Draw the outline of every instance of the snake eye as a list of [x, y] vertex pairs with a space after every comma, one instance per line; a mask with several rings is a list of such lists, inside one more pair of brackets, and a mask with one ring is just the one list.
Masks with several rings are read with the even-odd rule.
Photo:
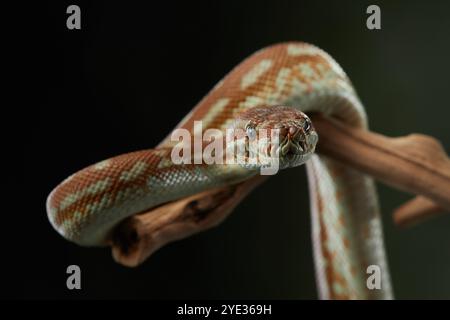
[[250, 140], [254, 140], [256, 137], [256, 132], [255, 128], [251, 127], [252, 126], [247, 126], [246, 131], [247, 135]]
[[247, 136], [249, 139], [250, 140], [254, 140], [256, 137], [256, 129], [255, 131], [254, 124], [250, 121], [246, 124], [245, 128]]
[[309, 131], [311, 127], [311, 123], [309, 119], [305, 119], [304, 126], [303, 124], [303, 129], [306, 133], [307, 132]]

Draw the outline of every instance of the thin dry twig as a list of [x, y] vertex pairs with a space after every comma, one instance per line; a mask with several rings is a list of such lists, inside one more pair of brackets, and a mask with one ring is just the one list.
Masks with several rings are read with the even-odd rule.
[[426, 219], [428, 219], [437, 215], [443, 213], [444, 209], [431, 200], [423, 196], [419, 195], [404, 204], [396, 209], [393, 215], [394, 221], [397, 225], [402, 226], [410, 226], [418, 223]]

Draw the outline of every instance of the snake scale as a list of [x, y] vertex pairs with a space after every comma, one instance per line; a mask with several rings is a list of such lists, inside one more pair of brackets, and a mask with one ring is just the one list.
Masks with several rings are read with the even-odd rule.
[[[378, 203], [375, 187], [372, 179], [332, 159], [312, 153], [316, 139], [308, 145], [308, 134], [303, 113], [320, 112], [327, 116], [337, 118], [350, 126], [367, 128], [367, 118], [363, 107], [348, 77], [331, 56], [315, 46], [299, 42], [288, 42], [267, 47], [255, 53], [236, 67], [201, 100], [177, 126], [194, 133], [194, 121], [202, 120], [203, 130], [211, 128], [222, 130], [231, 127], [242, 114], [251, 117], [258, 114], [258, 107], [282, 105], [290, 108], [274, 109], [266, 115], [282, 112], [293, 112], [299, 119], [301, 133], [296, 141], [307, 157], [306, 165], [310, 194], [313, 248], [317, 283], [320, 299], [392, 299], [389, 271], [386, 261]], [[174, 164], [171, 160], [171, 150], [174, 145], [169, 136], [154, 149], [133, 152], [102, 161], [77, 172], [66, 179], [52, 191], [47, 200], [47, 211], [50, 222], [59, 233], [70, 241], [87, 246], [104, 245], [113, 227], [126, 217], [165, 203], [215, 187], [231, 185], [245, 180], [254, 175], [256, 171], [237, 165]], [[369, 290], [366, 285], [367, 269], [369, 265], [377, 265], [382, 272], [382, 289]], [[289, 127], [286, 136], [291, 134]]]

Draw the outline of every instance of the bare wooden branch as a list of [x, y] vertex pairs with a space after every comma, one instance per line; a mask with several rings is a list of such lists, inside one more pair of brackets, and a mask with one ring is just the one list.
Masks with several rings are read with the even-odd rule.
[[221, 223], [250, 192], [265, 180], [268, 176], [258, 176], [237, 185], [210, 190], [176, 201], [155, 208], [146, 213], [136, 215], [129, 218], [119, 225], [115, 231], [112, 240], [112, 253], [115, 260], [123, 265], [131, 267], [139, 265], [155, 251], [166, 244], [176, 240], [182, 239], [199, 232], [213, 227]]
[[[440, 143], [432, 137], [420, 134], [411, 134], [404, 137], [392, 138], [368, 131], [347, 126], [340, 122], [317, 115], [313, 120], [320, 137], [318, 152], [329, 156], [370, 175], [383, 182], [398, 189], [415, 194], [424, 196], [435, 203], [434, 207], [439, 207], [450, 212], [450, 161]], [[409, 219], [409, 216], [414, 215], [416, 220], [420, 217], [426, 216], [430, 211], [423, 206], [414, 206], [412, 202], [396, 220], [400, 224]]]
[[[408, 203], [397, 210], [394, 217], [396, 223], [403, 225], [420, 220], [435, 213], [439, 209], [450, 210], [450, 161], [440, 143], [432, 137], [417, 134], [396, 138], [391, 138], [365, 130], [349, 127], [338, 121], [318, 115], [313, 115], [314, 124], [320, 138], [318, 152], [333, 158], [370, 175], [379, 180], [398, 189], [422, 196]], [[212, 227], [223, 221], [242, 200], [257, 186], [265, 180], [265, 176], [258, 176], [239, 185], [208, 191], [155, 208], [146, 213], [133, 216], [122, 223], [115, 231], [112, 240], [112, 249], [114, 260], [127, 266], [135, 266], [141, 263], [156, 250], [166, 244]]]
[[404, 204], [395, 210], [393, 215], [394, 221], [397, 225], [402, 226], [410, 226], [418, 223], [424, 220], [435, 216], [439, 214], [443, 213], [444, 209], [438, 205], [433, 201], [423, 196], [419, 195]]

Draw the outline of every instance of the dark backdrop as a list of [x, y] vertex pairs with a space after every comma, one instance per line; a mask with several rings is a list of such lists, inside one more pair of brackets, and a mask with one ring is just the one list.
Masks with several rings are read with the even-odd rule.
[[[310, 221], [306, 176], [303, 168], [283, 171], [258, 189], [219, 227], [165, 247], [136, 269], [128, 269], [113, 262], [109, 250], [83, 248], [67, 242], [54, 231], [48, 222], [45, 210], [45, 198], [56, 184], [73, 172], [95, 162], [124, 152], [151, 147], [158, 143], [221, 77], [248, 55], [269, 44], [290, 40], [300, 40], [316, 44], [331, 54], [349, 75], [367, 109], [372, 129], [387, 135], [397, 136], [415, 132], [429, 134], [441, 140], [446, 147], [450, 146], [448, 97], [450, 68], [449, 20], [450, 3], [434, 1], [377, 1], [382, 11], [382, 30], [370, 31], [365, 26], [367, 6], [373, 2], [359, 1], [260, 1], [253, 2], [227, 1], [204, 3], [186, 1], [182, 3], [148, 1], [144, 4], [127, 2], [76, 2], [82, 9], [82, 31], [69, 31], [65, 26], [67, 2], [49, 4], [45, 9], [45, 23], [35, 30], [38, 35], [30, 55], [37, 53], [37, 86], [44, 97], [23, 109], [22, 120], [26, 127], [20, 179], [26, 187], [26, 198], [14, 206], [15, 222], [3, 228], [7, 246], [13, 253], [5, 260], [11, 269], [4, 280], [14, 284], [2, 295], [26, 298], [316, 298], [310, 237]], [[408, 230], [396, 229], [391, 218], [392, 210], [411, 196], [378, 184], [383, 216], [386, 244], [396, 298], [450, 298], [450, 216], [443, 216]], [[66, 266], [77, 263], [82, 268], [82, 291], [70, 292], [65, 288]]]

